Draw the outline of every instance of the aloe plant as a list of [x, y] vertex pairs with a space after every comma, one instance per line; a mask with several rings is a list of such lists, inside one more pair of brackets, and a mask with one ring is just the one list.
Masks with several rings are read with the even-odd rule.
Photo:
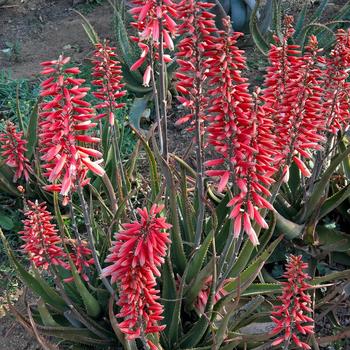
[[[310, 8], [310, 2], [305, 1], [303, 6], [299, 14], [295, 19], [295, 31], [292, 39], [296, 44], [300, 45], [303, 50], [307, 42], [307, 38], [311, 35], [316, 35], [322, 47], [327, 50], [331, 47], [335, 39], [335, 29], [342, 25], [348, 27], [348, 22], [347, 17], [350, 12], [350, 2], [346, 2], [336, 15], [325, 23], [321, 18], [327, 8], [328, 0], [322, 0], [310, 16], [309, 14]], [[249, 26], [252, 37], [256, 46], [265, 56], [268, 52], [270, 45], [274, 43], [272, 36], [273, 33], [280, 37], [282, 28], [282, 20], [284, 16], [283, 4], [281, 0], [273, 0], [269, 2], [272, 6], [271, 11], [267, 11], [263, 19], [258, 17], [259, 12], [262, 8], [261, 1], [258, 0], [251, 14]], [[270, 24], [268, 28], [262, 22]]]
[[[97, 97], [107, 96], [96, 109], [108, 108], [108, 113], [95, 114], [85, 97], [90, 91], [78, 77], [79, 68], [67, 66], [69, 59], [60, 55], [58, 60], [43, 62], [43, 96], [38, 127], [34, 118], [27, 136], [34, 134], [28, 156], [35, 155], [37, 171], [53, 206], [29, 201], [28, 193], [22, 189], [24, 229], [18, 233], [24, 241], [23, 250], [29, 257], [29, 266], [23, 265], [0, 232], [7, 253], [18, 275], [39, 299], [37, 303], [28, 305], [26, 313], [21, 313], [11, 306], [14, 316], [32, 333], [44, 348], [55, 349], [58, 342], [73, 346], [88, 346], [97, 349], [117, 348], [135, 350], [139, 348], [172, 350], [253, 348], [273, 345], [271, 312], [277, 296], [290, 294], [285, 280], [272, 275], [271, 266], [285, 259], [285, 252], [303, 251], [308, 259], [310, 282], [300, 285], [304, 292], [315, 289], [315, 308], [326, 314], [330, 313], [326, 291], [339, 295], [338, 285], [346, 286], [350, 271], [321, 271], [319, 265], [330, 251], [334, 259], [348, 255], [348, 236], [332, 229], [326, 220], [348, 200], [349, 146], [345, 132], [347, 100], [347, 68], [337, 65], [329, 58], [326, 71], [316, 70], [314, 55], [320, 54], [315, 44], [312, 52], [302, 56], [288, 44], [291, 23], [287, 21], [279, 48], [273, 48], [265, 86], [250, 92], [241, 72], [245, 67], [245, 58], [236, 45], [239, 34], [233, 33], [229, 21], [224, 21], [224, 31], [218, 31], [206, 9], [211, 5], [189, 0], [193, 13], [189, 12], [186, 0], [177, 9], [182, 16], [182, 35], [176, 75], [180, 102], [191, 111], [179, 120], [192, 122], [189, 132], [195, 131], [197, 165], [192, 167], [188, 154], [183, 157], [170, 153], [166, 145], [167, 91], [163, 45], [172, 25], [147, 16], [146, 12], [157, 13], [154, 1], [145, 8], [136, 0], [134, 18], [145, 15], [141, 25], [162, 32], [156, 46], [149, 37], [140, 36], [140, 41], [158, 51], [157, 78], [151, 83], [156, 113], [164, 117], [158, 134], [153, 127], [146, 135], [133, 125], [129, 125], [138, 141], [129, 161], [119, 158], [115, 112], [120, 106], [116, 100], [122, 96], [119, 65], [108, 46], [107, 69], [100, 63], [93, 72], [107, 70], [94, 83], [99, 86]], [[204, 163], [207, 143], [213, 147], [216, 158]], [[190, 32], [194, 16], [199, 28], [197, 37]], [[345, 59], [350, 48], [347, 41], [346, 51], [334, 51]], [[323, 343], [327, 340], [314, 337], [304, 341]], [[97, 34], [85, 23], [93, 41]], [[342, 32], [338, 36], [338, 44], [344, 44]], [[164, 136], [163, 148], [158, 147], [159, 138]], [[329, 108], [329, 103], [342, 107], [342, 109]], [[275, 68], [281, 61], [285, 64], [281, 70]], [[107, 49], [106, 45], [98, 45], [100, 52]], [[283, 138], [273, 137], [280, 132]]]

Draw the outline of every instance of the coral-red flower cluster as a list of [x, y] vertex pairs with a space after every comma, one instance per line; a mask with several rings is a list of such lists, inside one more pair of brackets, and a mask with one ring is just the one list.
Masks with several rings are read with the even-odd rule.
[[5, 163], [9, 166], [14, 168], [15, 172], [13, 180], [15, 182], [23, 176], [27, 182], [29, 178], [29, 174], [32, 170], [30, 163], [25, 154], [27, 150], [26, 147], [27, 141], [23, 137], [23, 132], [16, 131], [16, 126], [11, 122], [7, 122], [5, 126], [4, 130], [0, 135], [0, 140], [2, 152], [1, 151], [1, 156], [5, 159]]
[[[116, 233], [115, 238], [111, 252], [105, 261], [112, 264], [103, 269], [103, 276], [111, 276], [111, 282], [119, 285], [119, 298], [118, 305], [122, 308], [116, 316], [124, 319], [119, 325], [122, 332], [126, 334], [128, 339], [132, 339], [137, 338], [149, 333], [157, 333], [165, 328], [157, 323], [162, 319], [163, 306], [157, 301], [159, 292], [156, 288], [156, 276], [160, 276], [159, 268], [164, 261], [168, 243], [170, 243], [167, 230], [172, 226], [167, 223], [165, 218], [159, 215], [163, 209], [163, 206], [157, 205], [153, 205], [149, 211], [146, 208], [137, 210], [140, 216], [140, 220], [129, 223], [123, 225], [124, 230]], [[148, 341], [149, 345], [155, 349], [154, 344]]]
[[91, 83], [99, 88], [92, 94], [103, 102], [96, 105], [95, 108], [104, 111], [95, 117], [95, 119], [100, 119], [108, 116], [110, 125], [114, 125], [115, 116], [114, 111], [125, 106], [125, 103], [118, 103], [117, 100], [125, 95], [127, 91], [123, 90], [124, 84], [121, 83], [122, 77], [121, 65], [116, 58], [115, 48], [109, 46], [107, 42], [96, 44], [93, 61], [94, 66], [92, 75], [95, 79]]
[[301, 158], [311, 159], [311, 151], [323, 149], [321, 145], [325, 140], [323, 133], [325, 126], [325, 120], [322, 108], [323, 85], [324, 73], [320, 67], [325, 64], [325, 60], [319, 53], [323, 50], [319, 50], [316, 36], [311, 36], [303, 56], [298, 45], [287, 43], [294, 31], [292, 24], [292, 17], [287, 16], [285, 20], [285, 30], [283, 38], [275, 37], [276, 44], [271, 47], [269, 54], [270, 65], [265, 81], [264, 95], [269, 112], [269, 118], [273, 120], [274, 126], [273, 131], [278, 137], [275, 141], [276, 156], [274, 160], [277, 168], [287, 169], [293, 160], [304, 176], [309, 177], [311, 173]]
[[[88, 248], [86, 241], [71, 240], [70, 242], [73, 250], [69, 253], [70, 258], [76, 269], [78, 273], [84, 281], [89, 281], [88, 275], [86, 273], [95, 263], [93, 258], [91, 249]], [[71, 282], [74, 280], [73, 276], [64, 279], [65, 282]], [[70, 267], [69, 265], [69, 269], [71, 269]]]
[[[161, 43], [164, 49], [174, 50], [174, 44], [172, 38], [176, 33], [177, 26], [174, 18], [176, 19], [178, 15], [176, 9], [176, 5], [170, 0], [132, 0], [131, 3], [133, 7], [129, 12], [130, 12], [135, 20], [131, 25], [138, 30], [138, 37], [131, 37], [134, 41], [138, 42], [138, 45], [141, 50], [141, 57], [132, 65], [131, 70], [136, 70], [141, 67], [143, 63], [145, 63], [151, 49], [152, 51], [153, 59], [158, 60], [159, 58], [158, 48], [160, 43]], [[151, 73], [151, 65], [148, 65], [144, 73], [143, 82], [145, 86], [149, 85]], [[165, 62], [170, 62], [171, 58], [167, 54], [163, 54], [163, 58]]]
[[175, 76], [177, 80], [176, 87], [177, 91], [181, 94], [178, 98], [182, 105], [190, 110], [190, 113], [179, 119], [176, 123], [181, 124], [190, 121], [193, 125], [197, 120], [200, 122], [203, 134], [203, 123], [206, 118], [206, 110], [208, 106], [208, 99], [205, 93], [205, 82], [207, 78], [207, 74], [212, 64], [212, 57], [214, 53], [217, 39], [212, 35], [217, 31], [214, 19], [215, 16], [208, 11], [215, 5], [209, 3], [196, 0], [182, 0], [177, 7], [178, 14], [182, 21], [178, 28], [178, 34], [183, 37], [178, 44], [178, 52], [176, 53], [178, 68]]
[[70, 59], [60, 56], [59, 60], [42, 62], [43, 69], [41, 73], [49, 77], [41, 85], [42, 89], [41, 94], [44, 98], [41, 108], [39, 123], [39, 131], [41, 159], [45, 162], [42, 166], [45, 170], [44, 174], [53, 185], [46, 186], [46, 189], [59, 192], [65, 197], [79, 183], [82, 187], [88, 183], [87, 173], [89, 169], [96, 174], [102, 176], [105, 171], [99, 164], [102, 160], [92, 161], [89, 157], [102, 158], [102, 153], [90, 147], [85, 147], [85, 144], [96, 144], [101, 140], [86, 133], [97, 124], [90, 121], [95, 116], [94, 111], [88, 102], [84, 100], [89, 88], [81, 86], [85, 81], [74, 76], [80, 73], [79, 68], [66, 66]]
[[219, 157], [206, 162], [206, 166], [210, 168], [205, 174], [215, 177], [220, 177], [218, 188], [220, 192], [224, 189], [229, 181], [236, 185], [238, 193], [227, 204], [232, 207], [230, 216], [234, 223], [234, 236], [238, 237], [243, 229], [247, 234], [254, 245], [258, 245], [258, 239], [250, 220], [254, 220], [265, 229], [267, 225], [258, 209], [264, 208], [273, 209], [272, 205], [263, 196], [271, 196], [267, 188], [273, 182], [271, 176], [275, 170], [272, 166], [273, 146], [274, 139], [271, 135], [272, 121], [266, 117], [266, 111], [262, 105], [263, 100], [258, 89], [254, 95], [254, 102], [248, 90], [247, 79], [242, 77], [241, 70], [246, 68], [246, 60], [242, 51], [237, 48], [236, 43], [241, 34], [232, 32], [229, 19], [224, 19], [224, 31], [219, 32], [219, 37], [216, 42], [216, 54], [209, 74], [209, 85], [213, 87], [208, 91], [211, 97], [210, 102], [207, 131], [209, 144], [213, 146]]
[[19, 232], [19, 234], [25, 243], [22, 247], [36, 267], [41, 267], [46, 270], [51, 265], [59, 265], [67, 268], [67, 264], [62, 260], [66, 255], [61, 247], [62, 239], [58, 236], [56, 226], [52, 222], [53, 219], [51, 214], [47, 209], [45, 202], [39, 204], [28, 201], [28, 210], [26, 210], [24, 214], [26, 218], [23, 222], [24, 224], [24, 230]]
[[350, 29], [347, 31], [341, 29], [336, 32], [336, 44], [326, 61], [327, 67], [325, 74], [325, 94], [322, 112], [325, 116], [326, 122], [326, 130], [336, 134], [339, 130], [343, 131], [348, 128], [350, 120], [350, 83], [348, 82], [350, 61]]
[[311, 298], [306, 292], [311, 286], [305, 281], [311, 278], [304, 270], [308, 267], [308, 264], [303, 262], [301, 256], [295, 256], [291, 255], [288, 260], [285, 272], [283, 276], [288, 280], [282, 283], [283, 291], [282, 295], [277, 298], [281, 301], [281, 305], [275, 306], [271, 317], [275, 325], [272, 334], [284, 333], [280, 336], [271, 344], [274, 346], [293, 343], [298, 347], [305, 349], [312, 349], [309, 345], [299, 339], [301, 338], [297, 334], [306, 335], [314, 333], [312, 324], [314, 321], [312, 317], [306, 315], [306, 313], [312, 313], [311, 303]]

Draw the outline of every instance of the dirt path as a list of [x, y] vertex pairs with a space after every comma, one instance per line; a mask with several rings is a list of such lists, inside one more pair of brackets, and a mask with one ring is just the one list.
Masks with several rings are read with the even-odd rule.
[[[0, 6], [0, 70], [9, 69], [13, 78], [31, 78], [38, 74], [40, 70], [39, 62], [46, 60], [54, 59], [63, 52], [74, 60], [80, 62], [89, 55], [92, 49], [91, 45], [81, 25], [82, 21], [80, 16], [72, 10], [72, 0], [7, 0], [6, 5]], [[88, 12], [86, 15], [102, 39], [113, 37], [111, 9], [109, 3], [105, 2], [100, 5], [93, 7], [89, 5], [80, 5], [83, 11]]]

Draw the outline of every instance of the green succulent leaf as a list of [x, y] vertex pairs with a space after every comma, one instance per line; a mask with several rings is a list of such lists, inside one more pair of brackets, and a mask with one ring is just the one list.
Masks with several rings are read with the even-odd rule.
[[9, 230], [13, 229], [14, 225], [14, 223], [12, 219], [8, 216], [9, 215], [3, 212], [0, 212], [0, 227], [5, 230]]
[[315, 11], [314, 10], [313, 14], [310, 19], [310, 22], [315, 22], [319, 21], [328, 3], [328, 0], [321, 0], [319, 5]]
[[39, 97], [35, 104], [29, 117], [29, 121], [27, 130], [26, 134], [27, 146], [26, 156], [29, 160], [30, 159], [34, 153], [37, 142], [38, 132], [37, 133], [38, 119], [38, 112], [39, 106], [42, 100], [42, 97]]
[[[347, 147], [344, 151], [340, 153], [332, 159], [331, 163], [315, 186], [311, 195], [309, 199], [305, 204], [305, 208], [302, 208], [297, 217], [302, 217], [304, 220], [309, 218], [313, 215], [315, 207], [317, 209], [321, 200], [324, 195], [326, 188], [332, 175], [337, 168], [343, 161], [345, 159], [349, 156], [350, 152], [350, 147]], [[302, 215], [303, 212], [306, 215]]]
[[13, 264], [24, 283], [26, 285], [35, 293], [41, 297], [47, 303], [51, 305], [58, 310], [63, 311], [68, 308], [64, 301], [57, 293], [53, 288], [48, 285], [46, 281], [39, 276], [35, 277], [28, 272], [16, 258], [8, 244], [8, 243], [1, 229], [0, 230], [0, 237], [5, 247], [8, 256], [10, 260]]
[[[276, 248], [281, 241], [283, 237], [282, 235], [274, 241], [274, 242], [270, 244], [266, 250], [255, 259], [253, 263], [242, 272], [239, 276], [239, 278], [235, 278], [225, 286], [225, 290], [230, 293], [237, 290], [238, 285], [241, 293], [251, 285], [262, 268], [267, 260]], [[230, 277], [234, 277], [234, 276], [231, 270]]]
[[260, 1], [258, 0], [253, 10], [251, 15], [249, 24], [250, 32], [255, 43], [258, 49], [266, 56], [270, 48], [268, 43], [263, 36], [258, 26], [257, 12], [259, 7]]
[[296, 40], [298, 40], [298, 37], [302, 29], [304, 24], [307, 11], [309, 5], [308, 2], [305, 2], [300, 12], [296, 21], [295, 28], [295, 32], [294, 36], [296, 37]]
[[82, 25], [84, 29], [84, 30], [88, 37], [90, 41], [94, 47], [98, 42], [99, 44], [100, 40], [97, 34], [89, 20], [80, 12], [74, 9], [72, 10], [77, 13], [82, 19], [83, 21]]
[[213, 229], [207, 237], [206, 237], [204, 241], [199, 248], [194, 254], [193, 260], [191, 261], [186, 278], [186, 282], [189, 283], [198, 275], [201, 269], [207, 255], [208, 250], [213, 238], [214, 233]]
[[132, 126], [138, 130], [141, 130], [141, 120], [147, 108], [148, 103], [150, 100], [152, 96], [149, 94], [147, 94], [142, 97], [135, 97], [129, 111], [129, 121]]
[[245, 296], [250, 296], [268, 294], [276, 294], [281, 293], [282, 289], [281, 285], [276, 283], [253, 283], [240, 295]]
[[280, 232], [285, 234], [285, 236], [289, 239], [293, 239], [300, 236], [303, 233], [304, 229], [304, 225], [300, 225], [293, 222], [287, 219], [277, 212], [276, 213], [276, 226]]
[[318, 218], [320, 219], [322, 218], [331, 212], [347, 199], [350, 197], [350, 184], [340, 190], [330, 197], [322, 204]]

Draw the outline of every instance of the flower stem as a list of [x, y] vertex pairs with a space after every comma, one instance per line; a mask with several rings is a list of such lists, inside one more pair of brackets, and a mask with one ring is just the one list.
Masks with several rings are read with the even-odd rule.
[[100, 262], [97, 253], [94, 243], [94, 239], [92, 229], [90, 218], [88, 205], [84, 197], [84, 195], [80, 184], [78, 184], [77, 188], [79, 197], [82, 207], [84, 219], [85, 224], [89, 242], [90, 246], [95, 263], [96, 268], [99, 276], [100, 277], [102, 282], [111, 295], [115, 296], [115, 294], [114, 290], [109, 282], [105, 277], [101, 276], [102, 274], [102, 270]]

